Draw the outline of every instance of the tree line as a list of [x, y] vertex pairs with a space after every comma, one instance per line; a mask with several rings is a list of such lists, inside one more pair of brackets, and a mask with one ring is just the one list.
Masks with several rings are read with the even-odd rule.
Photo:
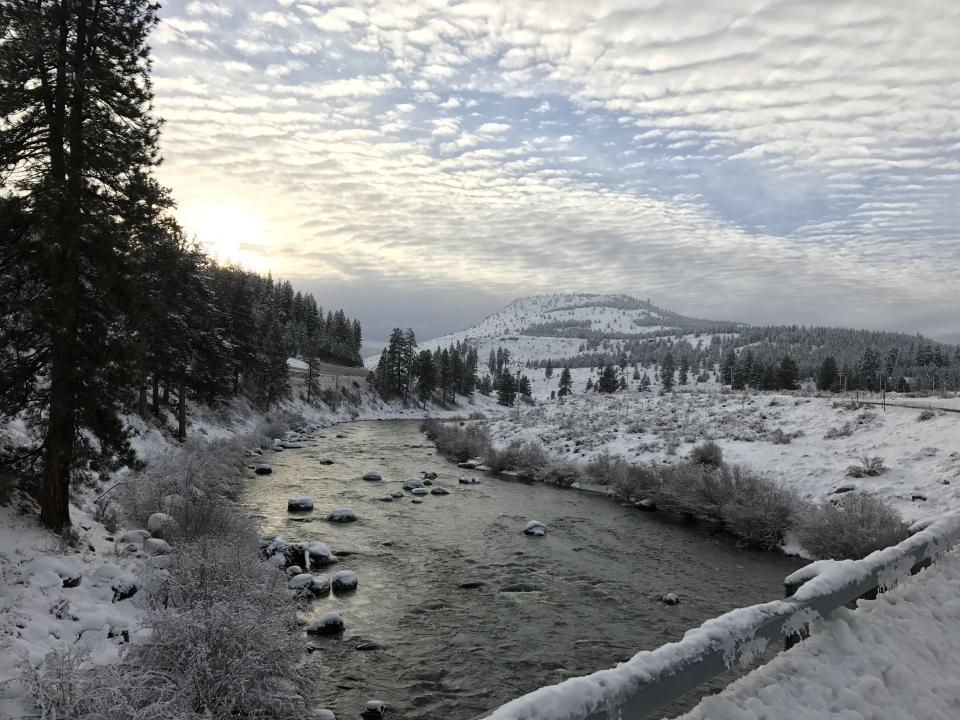
[[359, 365], [360, 326], [338, 310], [324, 313], [310, 294], [295, 293], [290, 285], [236, 267], [218, 267], [178, 226], [170, 193], [155, 180], [160, 122], [153, 116], [148, 37], [157, 20], [157, 4], [146, 0], [0, 0], [0, 283], [0, 421], [20, 418], [27, 426], [30, 440], [25, 447], [2, 449], [0, 463], [27, 480], [41, 507], [41, 521], [56, 531], [68, 526], [71, 477], [105, 470], [134, 461], [123, 416], [133, 410], [148, 418], [175, 407], [178, 437], [185, 437], [188, 401], [214, 402], [242, 391], [266, 407], [288, 392], [287, 357], [295, 355]]

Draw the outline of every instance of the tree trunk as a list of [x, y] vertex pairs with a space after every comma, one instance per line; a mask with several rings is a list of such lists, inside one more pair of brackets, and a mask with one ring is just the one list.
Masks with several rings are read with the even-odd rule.
[[70, 526], [69, 503], [70, 483], [76, 425], [76, 416], [72, 400], [72, 375], [69, 355], [63, 339], [57, 338], [54, 343], [51, 371], [50, 406], [47, 433], [44, 481], [40, 489], [39, 500], [41, 506], [40, 521], [54, 531], [59, 532]]
[[155, 372], [152, 376], [152, 411], [155, 416], [159, 416], [160, 412], [160, 398], [159, 377]]
[[146, 366], [146, 340], [144, 336], [139, 343], [139, 371], [140, 379], [138, 391], [138, 413], [145, 421], [148, 417], [148, 401], [147, 396], [148, 380]]
[[163, 386], [162, 397], [162, 402], [165, 407], [168, 407], [170, 402], [169, 395], [169, 383], [165, 381]]
[[187, 418], [186, 411], [186, 392], [185, 381], [181, 378], [178, 389], [178, 428], [177, 437], [180, 442], [186, 441], [186, 422]]

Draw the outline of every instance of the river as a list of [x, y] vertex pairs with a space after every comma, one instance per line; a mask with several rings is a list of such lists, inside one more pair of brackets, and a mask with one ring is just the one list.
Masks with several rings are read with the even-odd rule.
[[[357, 592], [318, 599], [311, 607], [311, 616], [339, 609], [347, 627], [341, 637], [310, 639], [320, 659], [315, 677], [317, 696], [342, 719], [357, 717], [367, 699], [387, 701], [394, 719], [467, 720], [540, 686], [612, 666], [636, 653], [680, 638], [684, 631], [730, 609], [781, 597], [783, 578], [803, 564], [794, 558], [737, 548], [729, 538], [707, 533], [701, 526], [674, 524], [601, 495], [500, 479], [493, 475], [461, 470], [438, 455], [415, 421], [349, 422], [320, 432], [301, 449], [268, 454], [274, 473], [250, 479], [244, 502], [266, 532], [291, 540], [322, 540], [341, 558], [327, 573], [347, 568], [360, 574]], [[447, 496], [426, 495], [422, 504], [414, 504], [409, 496], [389, 504], [378, 499], [427, 469], [440, 473], [435, 483], [451, 491]], [[292, 516], [285, 507], [288, 496], [312, 495], [316, 511]], [[349, 506], [361, 516], [357, 523], [336, 524], [325, 521], [327, 511]], [[521, 531], [530, 518], [547, 524], [546, 537], [526, 537]], [[458, 485], [461, 474], [481, 474], [482, 484]], [[668, 591], [680, 595], [680, 605], [667, 606], [660, 599]], [[385, 480], [371, 483], [360, 478], [368, 470], [378, 471]], [[322, 456], [334, 461], [330, 466], [317, 463]]]

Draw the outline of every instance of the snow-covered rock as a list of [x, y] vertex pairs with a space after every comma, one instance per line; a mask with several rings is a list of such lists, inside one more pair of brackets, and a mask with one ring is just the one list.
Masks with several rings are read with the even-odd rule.
[[460, 469], [475, 469], [481, 464], [481, 460], [469, 460], [457, 464]]
[[306, 720], [336, 720], [336, 716], [332, 710], [325, 708], [315, 708], [308, 711], [306, 718]]
[[437, 496], [450, 495], [449, 491], [445, 488], [439, 486], [435, 486], [430, 490], [430, 494]]
[[420, 496], [427, 495], [430, 491], [425, 487], [416, 487], [411, 489], [411, 493], [416, 496]]
[[379, 481], [383, 479], [380, 473], [373, 471], [368, 471], [363, 475], [362, 479], [366, 481]]
[[526, 525], [523, 531], [524, 534], [536, 536], [544, 536], [546, 532], [546, 527], [541, 521], [531, 520]]
[[143, 550], [149, 555], [165, 555], [170, 553], [172, 549], [168, 542], [160, 538], [151, 537], [144, 541]]
[[359, 520], [359, 515], [353, 510], [349, 508], [337, 508], [329, 513], [326, 518], [329, 522], [345, 523]]
[[424, 480], [436, 480], [438, 477], [438, 473], [431, 471], [421, 471]]
[[336, 438], [340, 439], [344, 439], [348, 437], [347, 433], [341, 432], [336, 433]]
[[151, 533], [149, 531], [141, 529], [126, 530], [117, 537], [117, 542], [121, 544], [126, 544], [130, 543], [141, 544], [147, 539], [151, 537]]
[[413, 489], [423, 487], [423, 483], [421, 480], [413, 479], [403, 481], [403, 489], [405, 490], [412, 491]]
[[147, 530], [154, 536], [160, 538], [169, 538], [174, 536], [179, 533], [180, 528], [178, 522], [168, 514], [158, 512], [150, 515], [147, 522]]
[[335, 611], [331, 611], [322, 615], [309, 623], [306, 629], [307, 633], [324, 635], [329, 634], [335, 634], [343, 631], [345, 626], [342, 618], [339, 612]]
[[369, 700], [365, 705], [364, 709], [361, 714], [362, 720], [378, 720], [386, 716], [387, 704], [380, 700]]
[[422, 504], [423, 502], [423, 498], [421, 497], [416, 497], [416, 496], [412, 498], [412, 503], [417, 504]]
[[285, 573], [289, 576], [292, 577], [303, 573], [303, 569], [298, 565], [291, 565], [285, 569]]
[[334, 590], [338, 592], [356, 590], [359, 580], [358, 576], [355, 572], [347, 570], [342, 570], [335, 573], [332, 582], [332, 586]]
[[393, 495], [392, 494], [388, 494], [378, 498], [380, 501], [385, 502], [393, 502], [395, 499]]
[[458, 479], [460, 484], [479, 484], [481, 481], [480, 477], [476, 476], [462, 476]]
[[680, 603], [680, 598], [676, 593], [670, 592], [662, 596], [661, 600], [664, 604], [671, 605], [676, 605]]
[[312, 498], [308, 496], [298, 496], [288, 499], [287, 507], [289, 512], [310, 511], [314, 509], [314, 503]]
[[391, 492], [391, 496], [395, 499], [400, 499], [404, 497], [404, 493], [399, 490]]

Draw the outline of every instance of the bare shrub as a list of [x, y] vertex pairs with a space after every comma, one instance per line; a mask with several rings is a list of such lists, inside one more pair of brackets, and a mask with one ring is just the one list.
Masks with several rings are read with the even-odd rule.
[[578, 466], [571, 463], [556, 463], [546, 466], [538, 475], [538, 479], [545, 483], [551, 484], [561, 487], [570, 487], [581, 479], [581, 471]]
[[926, 408], [919, 413], [917, 417], [917, 422], [923, 422], [928, 421], [936, 417], [936, 412], [931, 408]]
[[485, 427], [474, 424], [461, 427], [454, 425], [439, 423], [439, 427], [428, 434], [442, 453], [462, 462], [474, 458], [486, 456], [491, 447], [490, 437]]
[[777, 547], [782, 541], [785, 533], [792, 523], [801, 502], [794, 491], [737, 467], [726, 469], [725, 473], [729, 479], [727, 483], [730, 493], [723, 504], [720, 512], [725, 529], [750, 543], [766, 549]]
[[605, 451], [596, 456], [586, 464], [585, 471], [586, 475], [597, 484], [604, 485], [610, 485], [617, 488], [630, 486], [629, 480], [630, 465], [620, 457], [612, 456], [609, 452]]
[[722, 449], [714, 440], [708, 440], [701, 444], [694, 447], [691, 452], [690, 461], [695, 464], [719, 467], [723, 464], [723, 454]]
[[846, 476], [857, 478], [878, 476], [885, 472], [887, 468], [884, 464], [884, 458], [880, 456], [869, 456], [865, 455], [858, 459], [860, 464], [853, 464], [847, 467]]
[[857, 559], [864, 557], [875, 550], [893, 545], [908, 537], [907, 527], [899, 513], [876, 496], [862, 492], [850, 492], [821, 505], [811, 505], [801, 514], [797, 523], [797, 534], [802, 546], [818, 558]]

